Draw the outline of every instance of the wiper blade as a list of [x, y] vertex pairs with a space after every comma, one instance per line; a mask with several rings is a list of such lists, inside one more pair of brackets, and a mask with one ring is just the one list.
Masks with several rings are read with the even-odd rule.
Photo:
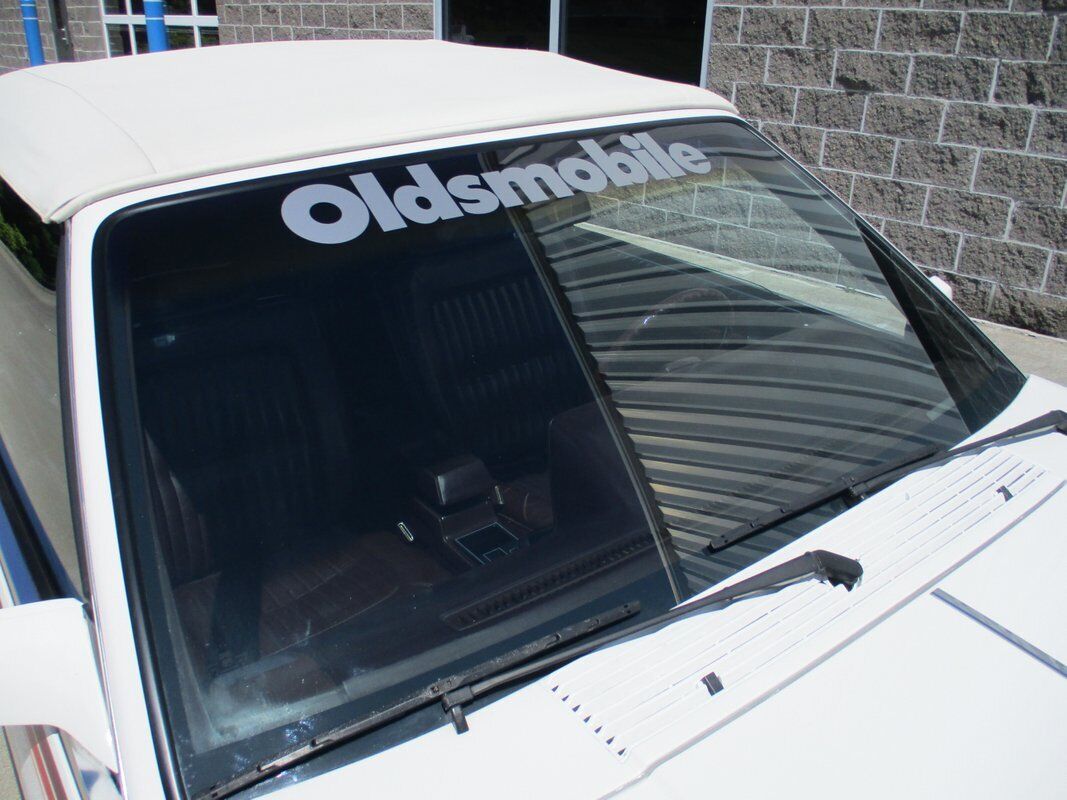
[[819, 550], [806, 553], [697, 600], [677, 607], [635, 626], [589, 639], [566, 649], [554, 651], [550, 654], [450, 691], [441, 698], [443, 707], [451, 714], [454, 724], [458, 716], [462, 722], [456, 724], [457, 732], [462, 733], [467, 729], [462, 709], [463, 705], [506, 685], [523, 680], [561, 665], [620, 640], [635, 638], [681, 617], [723, 606], [746, 597], [770, 593], [803, 581], [814, 579], [844, 586], [850, 591], [862, 577], [863, 569], [858, 561], [827, 551]]
[[706, 550], [717, 552], [741, 540], [767, 530], [837, 499], [843, 499], [848, 505], [853, 505], [911, 473], [965, 454], [974, 452], [1009, 439], [1055, 431], [1067, 435], [1067, 412], [1055, 410], [989, 437], [954, 449], [931, 446], [859, 473], [843, 476], [825, 488], [794, 502], [781, 506], [777, 510], [755, 518], [725, 533], [714, 535]]
[[640, 603], [633, 601], [613, 608], [605, 612], [565, 627], [475, 666], [465, 671], [433, 683], [395, 703], [357, 720], [316, 736], [276, 757], [257, 764], [247, 771], [214, 786], [200, 796], [199, 800], [218, 800], [260, 782], [325, 750], [351, 740], [420, 709], [438, 702], [449, 692], [535, 658], [543, 653], [587, 636], [640, 613]]
[[434, 683], [391, 706], [324, 734], [211, 788], [197, 800], [218, 800], [256, 784], [318, 754], [436, 702], [441, 702], [459, 733], [468, 729], [462, 706], [497, 689], [543, 672], [622, 639], [636, 636], [681, 617], [750, 596], [772, 592], [798, 582], [814, 578], [852, 589], [862, 576], [862, 568], [857, 561], [826, 551], [813, 551], [803, 555], [692, 602], [678, 607], [630, 628], [589, 639], [563, 650], [556, 649], [637, 614], [641, 610], [638, 602], [627, 603], [551, 634], [449, 678]]
[[[640, 635], [680, 617], [727, 604], [746, 597], [773, 592], [802, 581], [816, 579], [852, 589], [863, 574], [859, 562], [828, 551], [812, 551], [711, 594], [627, 629], [587, 639], [591, 634], [639, 613], [640, 603], [631, 602], [562, 629], [456, 675], [434, 683], [396, 703], [353, 722], [314, 737], [303, 744], [215, 786], [200, 796], [200, 800], [217, 800], [247, 788], [324, 751], [440, 701], [459, 733], [468, 729], [462, 707], [481, 696], [566, 663], [615, 642]], [[914, 471], [1011, 438], [1051, 431], [1067, 433], [1067, 411], [1054, 411], [982, 440], [952, 450], [930, 447], [856, 476], [846, 476], [826, 489], [718, 537], [707, 548], [714, 551], [839, 498], [856, 502]], [[559, 647], [579, 639], [585, 640], [563, 650]]]

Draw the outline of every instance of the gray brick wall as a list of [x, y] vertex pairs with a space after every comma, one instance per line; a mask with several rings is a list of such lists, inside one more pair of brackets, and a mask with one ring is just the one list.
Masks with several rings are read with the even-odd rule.
[[[21, 12], [17, 0], [0, 0], [0, 73], [27, 66], [29, 63]], [[45, 57], [49, 61], [57, 60], [52, 32], [50, 4], [45, 0], [37, 0], [37, 6]]]
[[431, 38], [433, 34], [433, 0], [398, 2], [363, 0], [331, 3], [283, 2], [262, 2], [258, 0], [224, 0], [220, 9], [220, 42], [227, 43], [303, 39], [352, 39], [371, 38], [416, 39]]
[[974, 315], [1067, 338], [1067, 27], [1064, 0], [790, 0], [732, 0], [715, 5], [709, 85], [734, 101], [742, 113], [824, 180], [921, 266], [942, 274], [956, 289], [957, 302]]
[[75, 59], [79, 61], [103, 58], [107, 56], [99, 0], [65, 0], [68, 20], [68, 32]]
[[[106, 56], [99, 0], [66, 0], [68, 32], [76, 60], [87, 60]], [[0, 74], [29, 65], [26, 41], [18, 0], [0, 0]], [[36, 0], [46, 61], [53, 62], [57, 60], [56, 55], [50, 3], [46, 0]]]

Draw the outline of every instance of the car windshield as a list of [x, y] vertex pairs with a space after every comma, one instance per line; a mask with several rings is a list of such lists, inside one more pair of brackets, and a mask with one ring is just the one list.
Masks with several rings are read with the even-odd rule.
[[[98, 233], [95, 269], [108, 428], [120, 530], [145, 627], [143, 656], [151, 661], [180, 780], [193, 796], [325, 730], [384, 708], [417, 688], [624, 602], [642, 603], [632, 625], [712, 586], [843, 510], [832, 504], [711, 553], [712, 539], [847, 475], [931, 445], [953, 445], [991, 419], [1017, 392], [1023, 379], [929, 283], [843, 205], [745, 124], [722, 119], [639, 126], [428, 152], [230, 185], [143, 204], [112, 217]], [[371, 754], [446, 721], [439, 707], [368, 735], [348, 757]]]

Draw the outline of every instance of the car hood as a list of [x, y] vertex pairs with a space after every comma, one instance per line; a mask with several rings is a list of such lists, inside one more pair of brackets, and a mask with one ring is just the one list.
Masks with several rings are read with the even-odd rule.
[[[459, 794], [469, 797], [629, 798], [736, 797], [820, 796], [843, 787], [870, 796], [1067, 796], [1062, 720], [1067, 716], [1067, 524], [1067, 437], [1055, 433], [1014, 441], [917, 472], [730, 579], [728, 584], [811, 549], [827, 549], [862, 561], [864, 581], [852, 591], [812, 582], [679, 621], [653, 634], [591, 654], [469, 715], [470, 731], [461, 736], [446, 726], [377, 755], [303, 781], [289, 775], [272, 798], [328, 798], [364, 793], [401, 798]], [[973, 438], [987, 436], [1056, 408], [1067, 409], [1067, 389], [1032, 377], [1012, 405]], [[712, 694], [701, 679], [714, 671], [724, 688]]]

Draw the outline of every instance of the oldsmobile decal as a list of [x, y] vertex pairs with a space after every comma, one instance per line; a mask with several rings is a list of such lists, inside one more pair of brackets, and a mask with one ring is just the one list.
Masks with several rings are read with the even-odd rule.
[[[384, 233], [399, 230], [413, 224], [430, 224], [467, 215], [489, 214], [503, 207], [514, 207], [526, 203], [603, 191], [610, 185], [625, 187], [656, 180], [679, 178], [687, 173], [706, 174], [712, 169], [709, 160], [697, 147], [683, 142], [672, 143], [664, 149], [647, 133], [620, 136], [621, 149], [606, 151], [590, 138], [577, 143], [588, 158], [574, 156], [561, 159], [554, 167], [540, 162], [476, 174], [455, 175], [443, 183], [429, 164], [417, 164], [406, 167], [414, 183], [401, 186], [389, 195], [372, 172], [350, 175], [351, 189], [324, 183], [305, 185], [290, 192], [281, 205], [282, 220], [293, 233], [309, 241], [321, 244], [342, 244], [360, 237], [374, 221]], [[330, 222], [317, 219], [311, 211], [320, 206], [333, 207]]]

